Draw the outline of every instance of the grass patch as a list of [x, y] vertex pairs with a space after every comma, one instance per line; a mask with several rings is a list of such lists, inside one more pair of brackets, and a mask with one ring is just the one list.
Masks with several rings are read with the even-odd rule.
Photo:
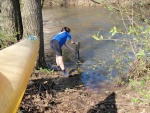
[[7, 35], [4, 33], [0, 32], [0, 49], [6, 48], [7, 47], [17, 42], [16, 38], [12, 35], [10, 34], [9, 36], [7, 33]]

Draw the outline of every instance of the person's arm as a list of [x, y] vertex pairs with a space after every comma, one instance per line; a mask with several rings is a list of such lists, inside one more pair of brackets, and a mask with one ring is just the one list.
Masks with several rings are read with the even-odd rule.
[[75, 52], [76, 52], [73, 48], [66, 44], [64, 44], [66, 47]]
[[[76, 46], [76, 44], [71, 38], [71, 36], [68, 32], [68, 37], [67, 38], [70, 42], [71, 44], [75, 44]], [[77, 51], [65, 43], [64, 45], [71, 50], [75, 52]]]
[[67, 40], [69, 40], [71, 44], [76, 44], [72, 39], [70, 34], [68, 32]]

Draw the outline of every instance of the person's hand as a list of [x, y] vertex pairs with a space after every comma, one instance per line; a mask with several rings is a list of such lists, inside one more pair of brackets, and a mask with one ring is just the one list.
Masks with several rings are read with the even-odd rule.
[[76, 42], [72, 40], [71, 41], [70, 40], [71, 44], [75, 44], [76, 46]]

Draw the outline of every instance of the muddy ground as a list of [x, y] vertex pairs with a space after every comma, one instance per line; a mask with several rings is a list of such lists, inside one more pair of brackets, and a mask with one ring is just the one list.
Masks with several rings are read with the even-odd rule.
[[80, 78], [80, 73], [78, 72], [74, 72], [71, 77], [66, 77], [62, 76], [60, 72], [55, 72], [48, 74], [44, 72], [37, 72], [35, 71], [32, 75], [32, 76], [27, 87], [27, 89], [24, 96], [22, 101], [18, 112], [21, 113], [150, 113], [150, 104], [141, 102], [135, 103], [136, 102], [131, 102], [131, 99], [138, 97], [140, 97], [140, 95], [135, 92], [136, 91], [130, 89], [129, 87], [123, 86], [118, 87], [106, 92], [104, 88], [103, 87], [101, 92], [99, 92], [93, 91], [88, 89], [82, 82]]

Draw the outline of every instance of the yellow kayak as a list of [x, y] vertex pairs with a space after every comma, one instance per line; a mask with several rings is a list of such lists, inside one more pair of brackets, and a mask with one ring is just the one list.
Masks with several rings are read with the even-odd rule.
[[31, 74], [35, 65], [38, 54], [39, 46], [39, 39], [35, 38], [32, 40], [29, 38], [27, 38], [23, 40], [22, 41], [15, 44], [0, 51], [0, 113], [16, 113], [17, 111], [23, 96], [25, 91]]

